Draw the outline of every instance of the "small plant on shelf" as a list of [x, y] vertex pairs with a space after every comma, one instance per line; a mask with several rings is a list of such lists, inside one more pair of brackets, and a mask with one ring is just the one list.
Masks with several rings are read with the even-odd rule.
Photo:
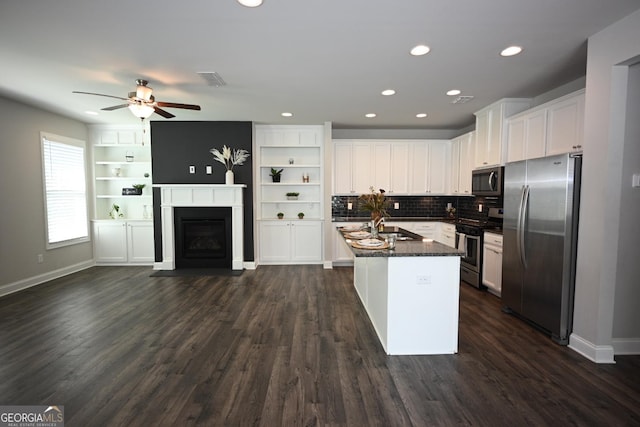
[[284, 215], [284, 213], [280, 212], [277, 214], [278, 219], [283, 219]]
[[279, 169], [271, 168], [271, 172], [270, 175], [272, 178], [272, 182], [280, 182], [281, 180], [281, 175], [283, 171], [283, 169]]
[[142, 195], [142, 191], [145, 186], [146, 188], [146, 184], [133, 184], [132, 187], [133, 188], [136, 190], [136, 194], [138, 195]]
[[301, 219], [303, 219], [305, 214], [303, 212], [299, 212], [298, 214], [298, 218]]
[[116, 219], [124, 217], [124, 213], [120, 211], [120, 206], [114, 203], [109, 213], [109, 215], [112, 219]]
[[299, 195], [299, 193], [297, 192], [288, 192], [286, 193], [287, 199], [292, 200], [297, 200]]

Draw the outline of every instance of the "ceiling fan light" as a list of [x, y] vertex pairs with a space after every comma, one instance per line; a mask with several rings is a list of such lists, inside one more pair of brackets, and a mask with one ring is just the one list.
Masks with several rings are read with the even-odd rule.
[[136, 92], [136, 96], [137, 98], [145, 101], [149, 101], [151, 99], [152, 89], [152, 88], [145, 86], [139, 85], [137, 88]]
[[143, 104], [133, 103], [127, 106], [134, 116], [141, 119], [147, 119], [150, 115], [154, 113], [155, 109], [151, 106]]

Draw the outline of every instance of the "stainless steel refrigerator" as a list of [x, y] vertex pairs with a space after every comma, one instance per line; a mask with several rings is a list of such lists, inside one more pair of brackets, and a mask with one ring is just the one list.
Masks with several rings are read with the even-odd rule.
[[566, 154], [510, 163], [505, 166], [504, 194], [502, 302], [506, 311], [517, 315], [550, 335], [555, 342], [567, 345], [572, 328], [579, 202], [581, 167], [581, 155]]

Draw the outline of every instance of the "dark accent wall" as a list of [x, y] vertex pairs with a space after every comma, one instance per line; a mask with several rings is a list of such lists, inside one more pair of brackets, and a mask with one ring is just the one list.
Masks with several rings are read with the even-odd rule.
[[[244, 261], [254, 261], [253, 210], [253, 181], [252, 122], [170, 121], [151, 121], [151, 130], [152, 178], [154, 184], [224, 184], [226, 170], [223, 164], [217, 162], [209, 151], [213, 148], [222, 149], [224, 144], [234, 149], [247, 149], [251, 155], [244, 165], [233, 167], [235, 183], [248, 185], [244, 192]], [[155, 258], [158, 263], [162, 260], [161, 227], [159, 221], [154, 221]], [[153, 189], [154, 218], [160, 218], [160, 189]], [[211, 165], [214, 171], [210, 176], [206, 174], [206, 165]], [[196, 174], [190, 174], [188, 170], [191, 165], [195, 166]]]

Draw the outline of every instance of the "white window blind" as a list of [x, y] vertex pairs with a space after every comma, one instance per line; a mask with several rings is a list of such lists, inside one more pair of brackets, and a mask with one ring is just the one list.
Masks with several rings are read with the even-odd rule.
[[47, 248], [57, 247], [89, 240], [88, 233], [87, 192], [85, 166], [85, 142], [49, 134], [41, 133], [42, 144], [45, 196], [45, 208], [47, 232]]

